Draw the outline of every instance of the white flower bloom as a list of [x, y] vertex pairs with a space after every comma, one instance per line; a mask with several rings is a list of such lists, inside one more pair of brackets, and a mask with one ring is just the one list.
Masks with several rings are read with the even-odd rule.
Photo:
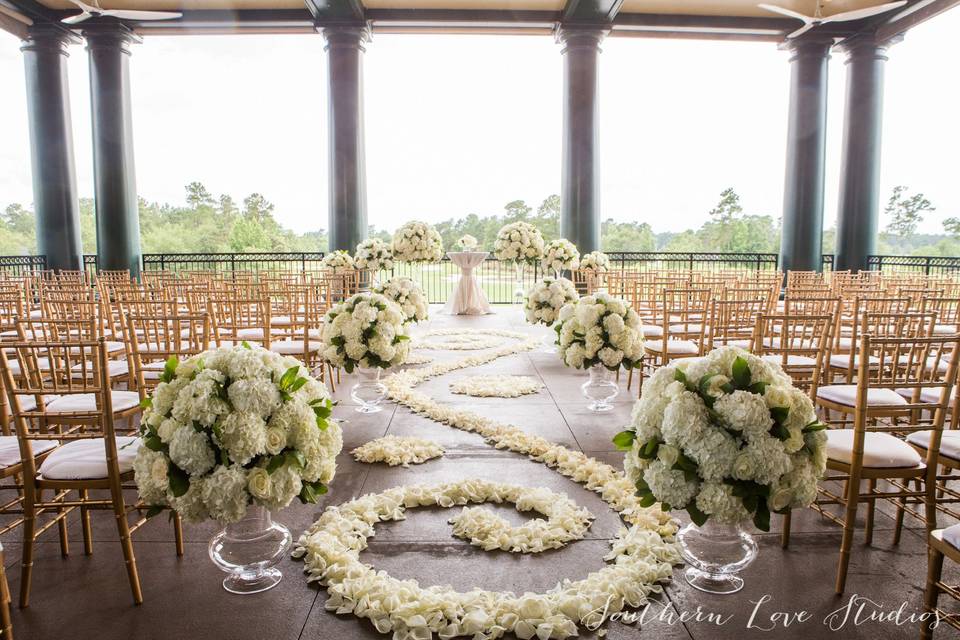
[[565, 278], [554, 278], [549, 276], [535, 283], [527, 290], [524, 305], [524, 312], [527, 322], [531, 324], [541, 323], [550, 327], [558, 319], [558, 315], [562, 307], [568, 303], [576, 302], [579, 296], [572, 282]]
[[403, 363], [409, 351], [409, 339], [402, 312], [396, 303], [377, 293], [362, 292], [335, 306], [326, 316], [327, 327], [323, 334], [324, 358], [333, 365], [346, 367], [350, 371], [356, 366], [367, 367], [389, 368]]
[[358, 462], [372, 463], [382, 462], [392, 466], [402, 465], [406, 468], [410, 464], [419, 464], [443, 455], [444, 451], [442, 447], [431, 441], [425, 439], [410, 437], [400, 437], [392, 435], [386, 436], [370, 441], [350, 452]]
[[375, 271], [386, 270], [390, 270], [394, 268], [394, 260], [391, 246], [387, 243], [377, 238], [368, 238], [357, 245], [355, 253], [354, 265], [357, 269]]
[[580, 265], [580, 254], [575, 245], [567, 239], [557, 239], [546, 244], [544, 248], [544, 255], [541, 263], [544, 269], [552, 271], [577, 270]]
[[539, 392], [543, 387], [542, 383], [532, 378], [525, 376], [501, 375], [491, 375], [487, 376], [473, 376], [460, 379], [450, 383], [449, 388], [452, 393], [469, 395], [476, 397], [497, 397], [512, 398]]
[[380, 294], [397, 304], [403, 316], [403, 321], [417, 323], [428, 319], [428, 302], [425, 294], [418, 284], [408, 277], [395, 277], [374, 288], [372, 292]]
[[224, 466], [217, 466], [211, 475], [204, 479], [201, 492], [203, 503], [211, 517], [224, 524], [239, 521], [245, 515], [249, 496], [246, 489], [247, 475], [242, 467], [235, 465], [230, 467]]
[[215, 456], [208, 434], [203, 431], [198, 431], [192, 428], [182, 428], [177, 430], [170, 442], [169, 447], [170, 460], [178, 467], [192, 476], [202, 476], [212, 469], [215, 463]]
[[610, 269], [610, 259], [606, 254], [600, 251], [593, 251], [582, 256], [580, 262], [580, 269], [584, 271], [605, 272]]
[[525, 262], [532, 265], [543, 256], [544, 248], [544, 241], [540, 231], [528, 223], [524, 222], [514, 222], [506, 225], [499, 230], [494, 245], [494, 256], [499, 260], [509, 262]]
[[403, 262], [438, 262], [443, 256], [442, 238], [433, 226], [419, 221], [412, 221], [405, 224], [397, 230], [393, 240], [393, 259]]
[[326, 253], [320, 264], [321, 269], [327, 271], [334, 273], [345, 273], [352, 272], [355, 268], [355, 264], [354, 260], [346, 250], [337, 250]]

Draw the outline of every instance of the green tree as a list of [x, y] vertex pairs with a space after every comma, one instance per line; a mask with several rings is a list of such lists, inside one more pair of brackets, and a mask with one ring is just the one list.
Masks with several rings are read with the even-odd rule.
[[196, 209], [202, 206], [212, 207], [215, 201], [212, 195], [201, 182], [192, 182], [186, 186], [186, 201], [191, 208]]
[[936, 209], [932, 204], [921, 192], [907, 196], [907, 186], [898, 185], [894, 187], [893, 191], [884, 212], [889, 219], [886, 231], [890, 234], [903, 237], [913, 235], [916, 231], [918, 225], [923, 219], [924, 212], [931, 212]]
[[715, 222], [723, 224], [728, 223], [740, 216], [743, 212], [739, 196], [732, 187], [726, 189], [721, 192], [720, 199], [718, 203], [714, 208], [710, 210], [709, 214]]

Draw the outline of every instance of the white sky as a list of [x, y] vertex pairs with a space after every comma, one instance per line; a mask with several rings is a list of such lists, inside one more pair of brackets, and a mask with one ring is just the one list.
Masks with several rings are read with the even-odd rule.
[[[550, 37], [376, 35], [364, 55], [369, 222], [390, 231], [411, 217], [434, 221], [475, 213], [483, 215], [501, 212], [506, 201], [524, 199], [533, 206], [560, 188], [561, 49]], [[789, 73], [788, 54], [767, 43], [611, 38], [602, 45], [601, 83], [602, 216], [649, 222], [657, 232], [699, 227], [722, 189], [731, 185], [741, 194], [747, 213], [781, 215]], [[321, 35], [148, 37], [135, 49], [131, 60], [138, 190], [146, 200], [181, 203], [186, 182], [201, 180], [214, 194], [229, 193], [238, 201], [257, 190], [276, 203], [279, 221], [301, 232], [326, 227], [326, 78]], [[938, 208], [920, 231], [939, 232], [942, 218], [960, 215], [957, 151], [960, 145], [960, 76], [960, 9], [919, 26], [890, 51], [885, 92], [882, 198], [898, 183], [925, 193]], [[0, 31], [0, 206], [32, 200], [22, 56], [17, 39]], [[81, 196], [93, 196], [86, 50], [76, 45], [69, 63], [78, 184]], [[845, 73], [842, 54], [834, 54], [830, 70], [826, 226], [835, 221]]]

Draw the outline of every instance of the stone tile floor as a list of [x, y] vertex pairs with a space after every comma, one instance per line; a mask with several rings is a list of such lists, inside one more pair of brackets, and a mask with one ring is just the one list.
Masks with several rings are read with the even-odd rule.
[[[53, 530], [37, 546], [30, 608], [12, 610], [16, 638], [125, 639], [129, 638], [350, 640], [382, 637], [368, 622], [324, 611], [325, 592], [307, 584], [299, 560], [283, 561], [284, 581], [271, 592], [245, 597], [228, 594], [219, 586], [222, 576], [207, 558], [207, 544], [215, 525], [185, 526], [186, 555], [176, 558], [171, 528], [161, 516], [136, 533], [134, 541], [145, 599], [143, 606], [132, 605], [114, 524], [107, 512], [94, 513], [95, 554], [85, 557], [77, 519], [70, 520], [72, 546], [69, 557], [62, 557]], [[362, 559], [398, 577], [418, 579], [422, 584], [446, 583], [462, 589], [546, 590], [565, 577], [576, 579], [602, 566], [608, 540], [621, 525], [617, 516], [594, 494], [536, 462], [486, 446], [480, 437], [438, 424], [389, 403], [380, 414], [357, 414], [349, 397], [350, 377], [345, 377], [338, 388], [336, 416], [345, 420], [345, 445], [330, 493], [318, 505], [293, 505], [277, 516], [297, 535], [315, 519], [324, 507], [404, 483], [425, 483], [477, 477], [545, 487], [564, 492], [598, 517], [585, 539], [534, 557], [482, 551], [450, 535], [447, 509], [416, 509], [403, 521], [381, 525]], [[605, 637], [716, 640], [728, 638], [915, 638], [919, 627], [907, 617], [919, 610], [926, 568], [926, 547], [922, 531], [912, 522], [898, 547], [891, 544], [892, 517], [882, 508], [873, 545], [866, 548], [859, 533], [852, 558], [847, 594], [839, 598], [832, 593], [840, 540], [838, 527], [810, 511], [795, 514], [791, 548], [781, 550], [776, 519], [771, 533], [757, 536], [761, 549], [758, 560], [743, 573], [747, 587], [735, 596], [709, 596], [687, 586], [678, 567], [673, 580], [637, 624], [609, 623]], [[622, 458], [609, 439], [627, 424], [636, 391], [622, 390], [613, 412], [598, 416], [587, 411], [579, 389], [585, 375], [565, 368], [556, 356], [544, 350], [503, 358], [482, 367], [454, 372], [420, 387], [435, 397], [501, 419], [620, 467]], [[355, 463], [348, 450], [387, 433], [431, 438], [446, 448], [445, 457], [406, 469]], [[484, 372], [539, 376], [546, 388], [538, 394], [516, 399], [480, 399], [449, 394], [446, 383], [457, 377]], [[512, 328], [547, 335], [547, 331], [526, 327], [517, 309], [497, 306], [497, 315], [480, 318], [435, 316], [431, 326]], [[3, 536], [5, 560], [14, 601], [19, 590], [19, 529]], [[870, 619], [871, 614], [894, 612], [903, 604], [901, 622]], [[489, 506], [515, 523], [527, 517], [510, 508]], [[427, 352], [437, 360], [461, 358], [466, 352]], [[853, 597], [870, 599], [855, 604], [846, 623], [841, 619]], [[958, 637], [946, 625], [938, 631], [937, 638]], [[863, 605], [860, 624], [852, 616]], [[948, 567], [948, 577], [957, 578], [956, 568]]]

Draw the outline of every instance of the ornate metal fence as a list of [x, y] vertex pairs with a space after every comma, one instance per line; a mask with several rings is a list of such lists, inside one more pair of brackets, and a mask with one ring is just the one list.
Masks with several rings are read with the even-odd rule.
[[645, 270], [671, 269], [706, 270], [749, 269], [775, 271], [778, 267], [778, 255], [773, 253], [677, 252], [606, 252], [615, 268], [623, 268]]
[[249, 253], [187, 253], [143, 254], [143, 270], [189, 271], [198, 270], [232, 271], [237, 270], [303, 270], [317, 269], [325, 254], [321, 252], [253, 252]]
[[0, 272], [17, 275], [33, 271], [46, 269], [47, 265], [46, 256], [28, 255], [13, 255], [11, 256], [0, 256]]
[[868, 268], [871, 270], [891, 272], [895, 271], [920, 272], [927, 275], [934, 274], [953, 274], [960, 270], [960, 257], [924, 256], [902, 256], [880, 255], [869, 255], [868, 260]]

